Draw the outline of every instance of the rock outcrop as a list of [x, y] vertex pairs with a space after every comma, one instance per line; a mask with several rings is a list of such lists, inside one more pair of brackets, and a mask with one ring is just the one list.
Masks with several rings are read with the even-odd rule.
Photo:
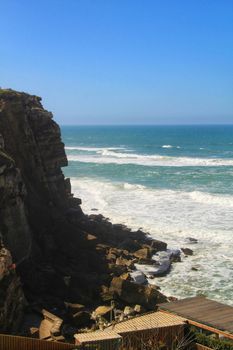
[[[19, 322], [13, 322], [14, 314], [21, 314], [25, 303], [24, 293], [29, 304], [37, 305], [37, 308], [56, 308], [62, 312], [67, 309], [64, 302], [88, 305], [90, 309], [108, 302], [113, 298], [120, 303], [141, 304], [147, 309], [153, 309], [157, 301], [166, 300], [155, 288], [143, 286], [139, 288], [130, 278], [130, 272], [135, 269], [134, 263], [146, 262], [150, 263], [153, 254], [166, 248], [166, 244], [152, 239], [140, 230], [135, 232], [122, 225], [113, 225], [101, 215], [84, 216], [80, 206], [81, 200], [73, 197], [69, 179], [65, 179], [61, 168], [68, 164], [62, 141], [59, 126], [53, 121], [52, 114], [44, 109], [39, 97], [10, 90], [0, 90], [0, 234], [5, 246], [10, 252], [16, 269], [0, 281], [0, 289], [6, 291], [1, 293], [1, 308], [0, 331], [16, 331]], [[11, 303], [10, 317], [7, 309]], [[9, 315], [11, 322], [4, 321]]]
[[1, 243], [0, 246], [0, 326], [1, 332], [9, 332], [13, 333], [17, 332], [22, 321], [24, 312], [24, 307], [26, 306], [26, 302], [23, 291], [20, 279], [17, 275], [15, 271], [15, 266], [12, 262], [12, 258], [10, 252]]

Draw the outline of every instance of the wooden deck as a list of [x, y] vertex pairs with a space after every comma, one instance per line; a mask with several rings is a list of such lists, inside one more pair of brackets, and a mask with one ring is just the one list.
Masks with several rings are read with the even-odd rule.
[[169, 303], [159, 304], [159, 310], [167, 312], [171, 314], [175, 314], [187, 319], [191, 324], [195, 325], [204, 329], [207, 329], [216, 333], [223, 334], [229, 338], [233, 339], [233, 307], [205, 298], [206, 297], [199, 297], [189, 298]]

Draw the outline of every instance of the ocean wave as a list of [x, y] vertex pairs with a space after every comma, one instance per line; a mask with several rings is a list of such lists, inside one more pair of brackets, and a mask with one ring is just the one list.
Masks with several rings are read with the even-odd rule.
[[162, 148], [173, 148], [175, 146], [169, 145], [163, 145]]
[[110, 150], [122, 150], [126, 148], [122, 147], [90, 147], [74, 146], [65, 146], [65, 149], [68, 150], [86, 151], [89, 152], [100, 152]]
[[98, 149], [97, 153], [96, 155], [82, 154], [68, 154], [68, 160], [88, 163], [117, 164], [133, 164], [145, 166], [175, 166], [179, 167], [192, 166], [233, 166], [233, 159], [215, 158], [205, 158], [183, 157], [176, 157], [157, 155], [144, 155], [131, 153], [115, 152], [109, 149]]
[[[188, 246], [187, 237], [195, 237], [199, 242], [191, 247], [195, 253], [180, 264], [174, 264], [168, 278], [158, 278], [149, 281], [161, 287], [162, 292], [182, 298], [194, 295], [200, 291], [212, 298], [220, 298], [228, 303], [233, 297], [233, 286], [232, 251], [233, 247], [232, 236], [233, 222], [232, 215], [233, 197], [229, 195], [214, 194], [197, 191], [193, 192], [164, 189], [153, 189], [135, 184], [105, 181], [101, 179], [83, 178], [71, 178], [73, 193], [84, 200], [82, 206], [84, 212], [91, 214], [91, 209], [96, 208], [114, 223], [122, 223], [133, 229], [141, 228], [146, 232], [150, 232], [154, 238], [167, 241], [169, 248], [178, 248]], [[198, 271], [193, 271], [193, 266], [198, 266]]]
[[123, 186], [124, 189], [129, 190], [139, 190], [137, 189], [141, 190], [145, 190], [146, 188], [145, 186], [138, 184], [136, 184], [124, 183]]
[[167, 149], [171, 148], [175, 148], [179, 149], [182, 147], [178, 146], [167, 145], [163, 145], [162, 148], [167, 148]]
[[233, 207], [233, 198], [232, 196], [224, 195], [219, 195], [206, 193], [198, 191], [193, 191], [189, 193], [191, 199], [200, 203], [210, 204], [214, 205], [212, 204], [223, 206]]
[[[170, 232], [175, 231], [175, 237], [178, 231], [182, 232], [187, 230], [189, 236], [193, 233], [194, 236], [201, 236], [203, 240], [207, 237], [202, 237], [203, 231], [209, 232], [213, 239], [215, 229], [221, 226], [232, 231], [233, 225], [233, 219], [231, 220], [233, 201], [233, 196], [228, 195], [212, 194], [207, 192], [195, 191], [184, 191], [178, 190], [150, 188], [139, 184], [133, 184], [121, 182], [112, 182], [88, 178], [80, 178], [82, 179], [71, 178], [74, 193], [83, 198], [85, 210], [89, 210], [93, 206], [103, 211], [103, 214], [117, 217], [119, 221], [129, 220], [127, 223], [133, 225], [146, 226], [146, 229], [153, 232], [154, 228], [161, 228], [161, 231]], [[136, 223], [138, 219], [141, 223]], [[220, 238], [216, 236], [217, 241]]]

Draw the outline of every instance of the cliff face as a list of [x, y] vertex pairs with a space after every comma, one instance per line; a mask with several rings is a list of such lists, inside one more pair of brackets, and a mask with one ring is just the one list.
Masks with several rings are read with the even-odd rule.
[[[27, 291], [31, 293], [46, 293], [49, 284], [47, 280], [53, 275], [52, 284], [56, 280], [58, 284], [63, 285], [61, 276], [56, 276], [55, 271], [45, 272], [46, 267], [51, 259], [52, 252], [57, 249], [54, 237], [54, 229], [57, 218], [63, 216], [68, 207], [72, 206], [72, 200], [77, 209], [77, 202], [71, 197], [69, 180], [65, 180], [60, 167], [68, 165], [58, 125], [52, 119], [52, 114], [44, 110], [38, 97], [9, 90], [0, 90], [0, 236], [12, 255], [14, 263]], [[13, 314], [18, 312], [16, 305], [22, 298], [17, 297], [20, 293], [23, 295], [19, 280], [15, 273], [2, 276], [0, 284], [1, 291], [5, 289], [5, 303], [3, 307], [2, 317], [8, 315], [5, 319], [14, 320]], [[9, 317], [8, 309], [9, 299], [12, 311], [12, 317]], [[9, 329], [9, 325], [1, 326], [0, 320], [0, 329]], [[14, 323], [12, 329], [16, 328]]]
[[15, 271], [14, 266], [10, 252], [5, 247], [1, 246], [0, 251], [0, 328], [1, 332], [17, 332], [21, 324], [24, 313], [24, 307], [26, 303], [20, 280]]
[[4, 240], [9, 247], [13, 256], [17, 261], [22, 259], [28, 255], [32, 242], [32, 228], [35, 235], [37, 230], [39, 235], [41, 228], [45, 229], [45, 224], [51, 222], [51, 213], [55, 207], [58, 210], [68, 207], [68, 203], [70, 196], [60, 167], [68, 165], [58, 126], [52, 119], [52, 114], [44, 110], [40, 102], [40, 98], [11, 91], [3, 91], [0, 96], [0, 132], [2, 136], [2, 146], [1, 155], [2, 170], [0, 174], [1, 178], [1, 191], [2, 195], [1, 206], [1, 214], [4, 219], [0, 222], [5, 222], [5, 226], [1, 225], [1, 229]]
[[43, 109], [39, 97], [10, 90], [0, 90], [0, 237], [12, 256], [13, 262], [16, 266], [16, 271], [2, 274], [0, 283], [1, 299], [0, 308], [5, 311], [1, 313], [0, 330], [7, 331], [17, 328], [14, 315], [19, 315], [25, 304], [24, 293], [29, 303], [36, 303], [42, 307], [49, 305], [64, 306], [64, 301], [84, 303], [89, 309], [91, 305], [109, 301], [115, 297], [121, 303], [134, 303], [137, 291], [144, 308], [152, 309], [157, 301], [164, 301], [165, 297], [154, 288], [140, 287], [140, 293], [134, 285], [132, 289], [129, 275], [126, 283], [114, 279], [134, 269], [134, 263], [142, 259], [149, 261], [156, 251], [166, 249], [166, 243], [150, 240], [142, 231], [132, 232], [121, 225], [113, 225], [101, 216], [85, 216], [80, 207], [81, 201], [77, 198], [73, 198], [69, 179], [65, 179], [61, 167], [68, 165], [58, 125], [53, 121], [51, 113]]

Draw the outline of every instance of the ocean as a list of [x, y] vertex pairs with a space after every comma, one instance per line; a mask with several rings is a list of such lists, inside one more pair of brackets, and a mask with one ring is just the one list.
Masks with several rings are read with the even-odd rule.
[[[82, 209], [86, 214], [100, 213], [109, 218], [112, 222], [125, 224], [134, 229], [142, 229], [155, 238], [167, 242], [170, 248], [188, 247], [194, 251], [194, 255], [188, 257], [182, 256], [182, 262], [173, 264], [172, 270], [168, 276], [154, 279], [150, 282], [159, 285], [163, 293], [182, 298], [199, 294], [233, 305], [233, 125], [217, 126], [62, 126], [62, 136], [70, 166], [64, 169], [65, 176], [70, 177], [74, 195], [82, 199]], [[197, 238], [198, 244], [192, 244], [187, 241], [188, 237]]]

